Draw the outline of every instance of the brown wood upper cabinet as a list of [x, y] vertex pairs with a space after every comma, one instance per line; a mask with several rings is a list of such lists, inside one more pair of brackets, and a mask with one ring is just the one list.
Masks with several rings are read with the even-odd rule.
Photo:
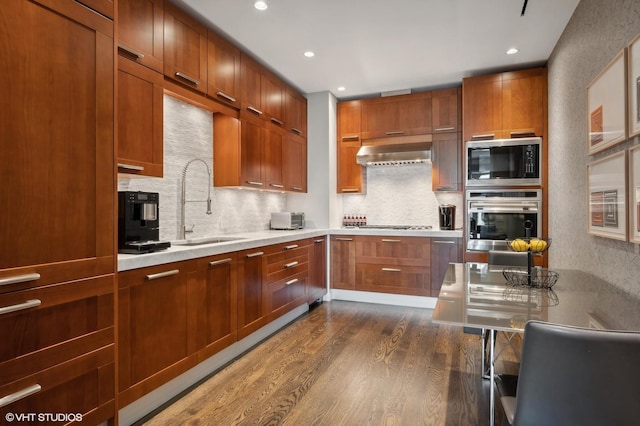
[[446, 133], [433, 134], [431, 154], [432, 156], [432, 189], [434, 192], [441, 191], [462, 191], [462, 149], [461, 132]]
[[432, 90], [432, 129], [433, 133], [444, 133], [461, 131], [462, 120], [461, 107], [461, 88], [451, 88], [453, 89]]
[[295, 134], [307, 138], [307, 99], [299, 93], [288, 87], [287, 87], [285, 95], [285, 124], [288, 130]]
[[118, 5], [118, 51], [121, 56], [137, 62], [161, 73], [163, 72], [164, 50], [164, 0], [119, 0]]
[[307, 192], [307, 140], [303, 137], [292, 134], [287, 134], [285, 143], [283, 147], [282, 156], [282, 163], [285, 187], [285, 191], [296, 192]]
[[120, 118], [118, 122], [118, 171], [127, 174], [163, 177], [163, 76], [159, 73], [128, 60], [120, 60], [118, 66], [118, 113]]
[[212, 31], [208, 30], [208, 81], [207, 94], [211, 97], [217, 100], [230, 105], [236, 108], [240, 108], [240, 50], [235, 46]]
[[208, 37], [208, 32], [206, 27], [171, 3], [165, 0], [164, 7], [164, 75], [188, 87], [204, 93], [207, 87]]
[[463, 132], [463, 140], [509, 138], [525, 136], [545, 136], [546, 130], [546, 120], [547, 76], [546, 67], [467, 78], [463, 79], [463, 115], [464, 119]]
[[273, 124], [284, 127], [285, 101], [286, 85], [274, 75], [248, 56], [243, 54], [241, 57], [241, 107], [243, 111], [247, 111], [259, 117], [264, 120], [271, 121]]
[[364, 181], [365, 173], [364, 168], [356, 163], [356, 155], [361, 146], [361, 113], [363, 101], [359, 100], [340, 102], [337, 105], [337, 161], [338, 165], [337, 170], [337, 193], [363, 193], [365, 189]]
[[362, 140], [427, 134], [432, 133], [432, 95], [430, 91], [420, 93], [367, 99], [362, 101], [361, 124], [361, 136]]

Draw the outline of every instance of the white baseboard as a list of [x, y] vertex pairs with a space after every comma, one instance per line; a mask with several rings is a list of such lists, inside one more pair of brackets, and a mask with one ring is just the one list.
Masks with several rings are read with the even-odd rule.
[[347, 290], [335, 289], [331, 289], [324, 300], [341, 300], [380, 304], [403, 306], [430, 309], [434, 309], [438, 298], [429, 297], [401, 295], [394, 294]]
[[304, 304], [287, 313], [248, 336], [228, 347], [184, 373], [118, 411], [119, 425], [128, 426], [139, 420], [187, 389], [233, 360], [275, 332], [282, 328], [309, 310], [308, 304]]

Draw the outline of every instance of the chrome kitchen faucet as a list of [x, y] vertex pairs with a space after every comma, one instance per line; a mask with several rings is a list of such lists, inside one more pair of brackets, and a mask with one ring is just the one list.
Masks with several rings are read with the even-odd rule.
[[[185, 217], [185, 207], [187, 202], [206, 202], [207, 206], [206, 215], [212, 215], [211, 206], [212, 201], [211, 198], [211, 183], [212, 179], [211, 170], [207, 162], [202, 159], [197, 158], [189, 161], [182, 170], [182, 184], [181, 193], [182, 197], [181, 210], [181, 232], [180, 239], [186, 239], [186, 234], [194, 232], [193, 230], [194, 224], [188, 231], [187, 229]], [[208, 175], [208, 195], [206, 200], [186, 200], [186, 176], [187, 170], [190, 164], [195, 162], [202, 162], [206, 167]]]

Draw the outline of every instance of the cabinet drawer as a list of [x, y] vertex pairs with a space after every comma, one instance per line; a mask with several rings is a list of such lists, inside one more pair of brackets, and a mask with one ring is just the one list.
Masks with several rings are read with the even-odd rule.
[[308, 247], [305, 247], [294, 249], [288, 252], [274, 254], [267, 256], [267, 281], [271, 282], [299, 272], [308, 268], [309, 256]]
[[[0, 399], [4, 398], [8, 404], [1, 407], [3, 411], [13, 413], [36, 413], [32, 415], [48, 413], [60, 413], [76, 416], [69, 420], [81, 418], [83, 424], [97, 424], [113, 416], [115, 409], [114, 401], [115, 390], [114, 349], [113, 345], [109, 345], [39, 372], [0, 386]], [[50, 421], [45, 424], [65, 424], [68, 422]], [[36, 418], [32, 418], [29, 424], [42, 423]], [[20, 397], [21, 392], [27, 396]]]
[[426, 267], [406, 266], [394, 264], [378, 264], [358, 263], [356, 267], [356, 289], [359, 290], [389, 293], [425, 296], [429, 296], [430, 290], [430, 268]]
[[103, 346], [114, 342], [114, 293], [113, 274], [90, 279], [34, 288], [0, 295], [0, 321], [0, 383], [6, 383]]
[[308, 278], [307, 272], [306, 270], [293, 275], [292, 275], [269, 284], [266, 287], [266, 294], [267, 312], [273, 313], [275, 311], [284, 307], [289, 304], [298, 300], [301, 302], [305, 300], [306, 283]]
[[374, 236], [358, 236], [356, 239], [356, 258], [358, 263], [379, 263], [395, 265], [428, 266], [430, 261], [430, 239], [421, 237]]

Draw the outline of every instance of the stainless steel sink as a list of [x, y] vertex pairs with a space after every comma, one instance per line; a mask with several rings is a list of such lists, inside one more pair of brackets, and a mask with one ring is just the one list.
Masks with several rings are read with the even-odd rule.
[[181, 246], [193, 246], [211, 244], [215, 244], [236, 241], [244, 239], [238, 237], [216, 236], [211, 236], [209, 237], [203, 237], [188, 239], [172, 241], [172, 245]]

